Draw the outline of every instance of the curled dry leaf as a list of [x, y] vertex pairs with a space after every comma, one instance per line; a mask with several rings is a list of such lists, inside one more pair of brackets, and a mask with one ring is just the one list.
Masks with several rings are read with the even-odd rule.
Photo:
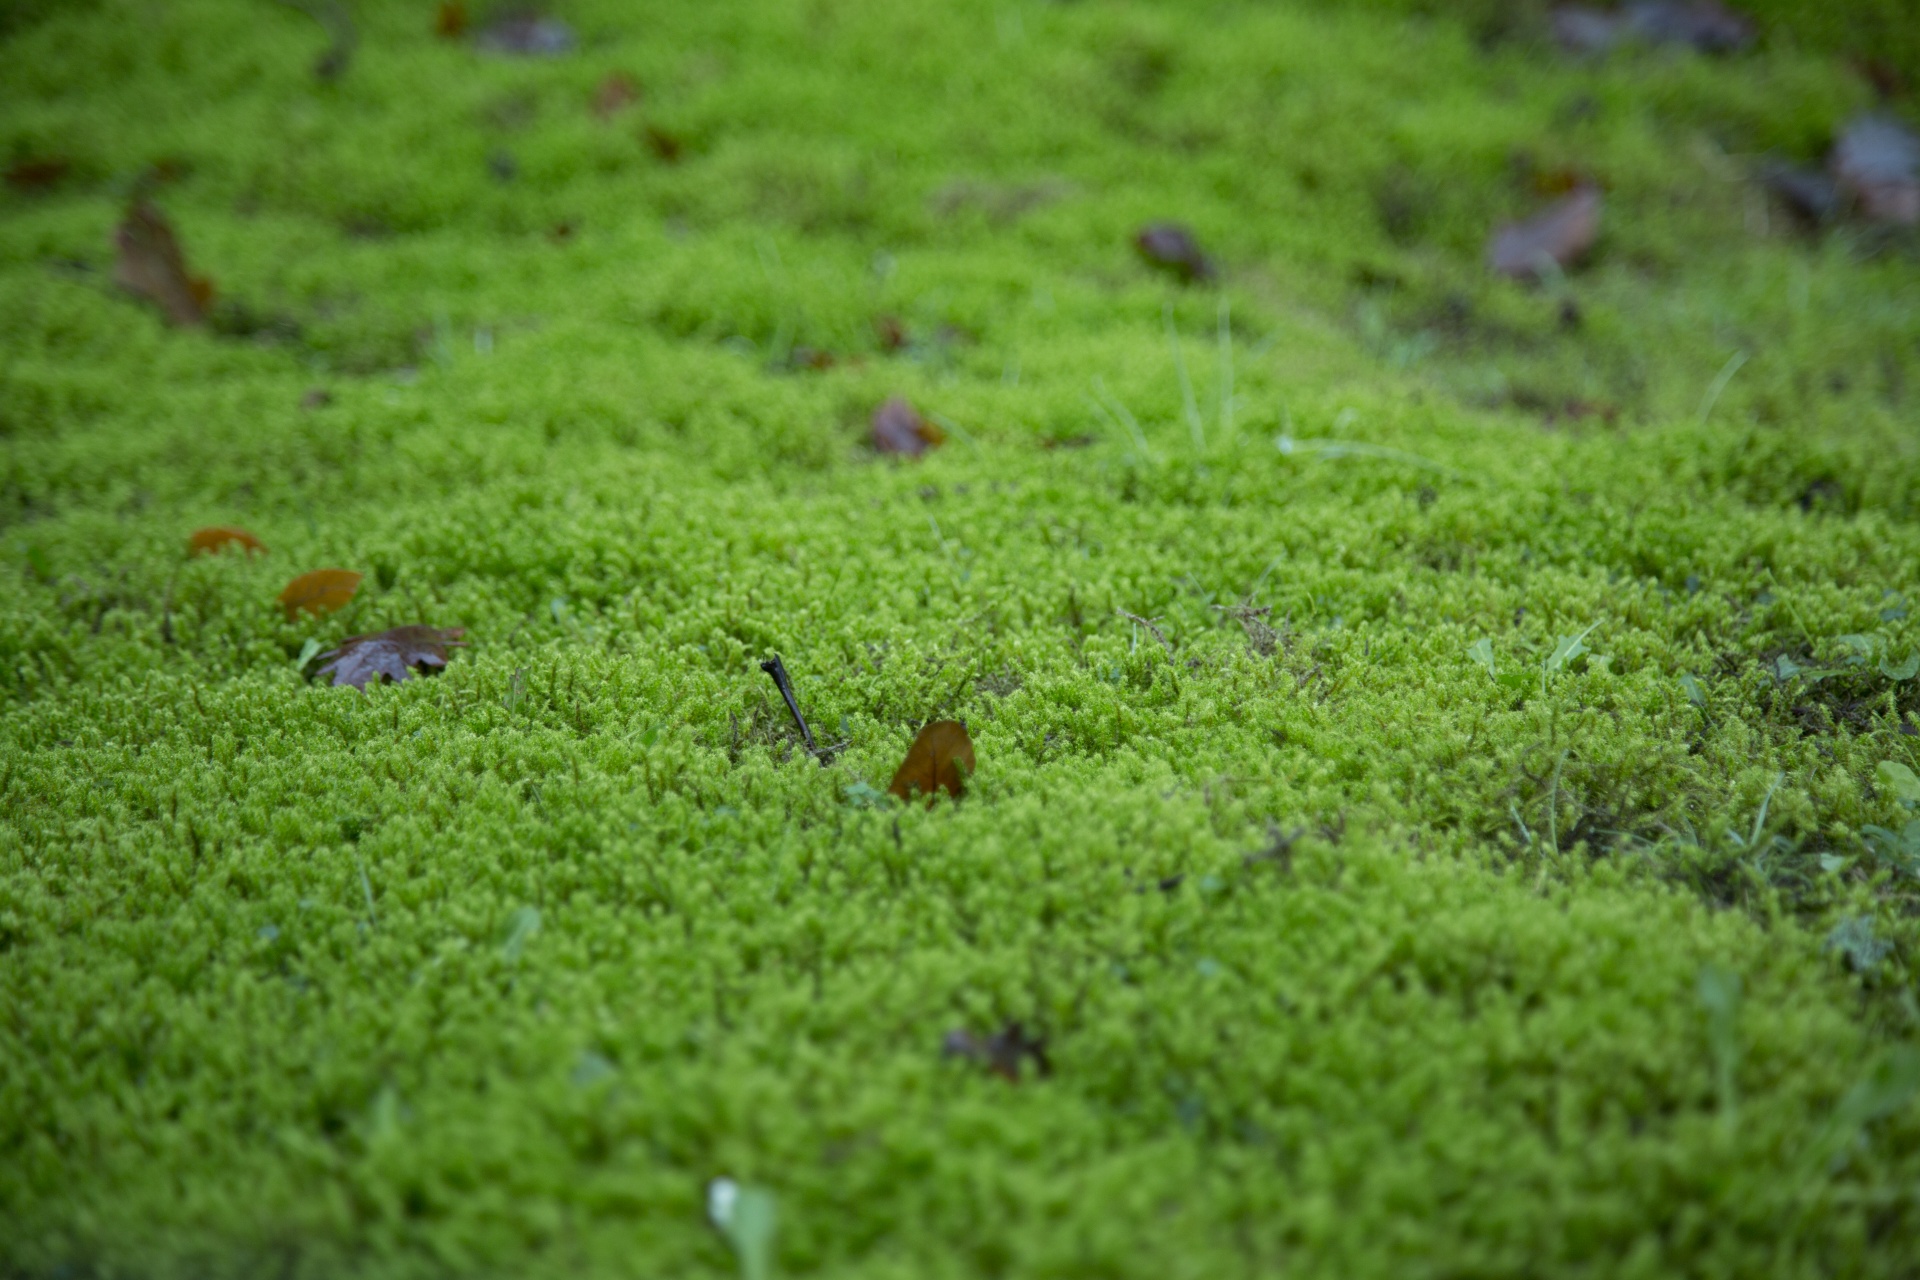
[[238, 544], [250, 554], [254, 552], [264, 552], [268, 549], [251, 531], [235, 526], [211, 526], [196, 530], [189, 538], [189, 553], [193, 555], [216, 553], [232, 544]]
[[609, 119], [627, 107], [637, 102], [640, 96], [639, 88], [632, 78], [620, 72], [614, 72], [605, 77], [595, 90], [592, 101], [592, 110], [599, 119]]
[[958, 1029], [948, 1033], [943, 1039], [943, 1055], [950, 1057], [964, 1058], [985, 1067], [1013, 1082], [1018, 1082], [1023, 1060], [1031, 1060], [1039, 1077], [1050, 1076], [1051, 1066], [1045, 1051], [1045, 1037], [1039, 1036], [1029, 1037], [1020, 1022], [1014, 1020], [992, 1035], [982, 1036], [965, 1029]]
[[157, 305], [169, 323], [180, 327], [203, 324], [214, 290], [207, 279], [188, 275], [175, 234], [164, 215], [148, 201], [135, 202], [115, 231], [116, 258], [115, 283]]
[[411, 677], [414, 668], [433, 672], [447, 665], [449, 648], [464, 647], [463, 628], [443, 629], [422, 625], [407, 625], [380, 632], [348, 637], [339, 647], [319, 656], [322, 664], [315, 674], [329, 676], [331, 685], [361, 688], [378, 679], [403, 681]]
[[1861, 213], [1869, 219], [1908, 226], [1920, 224], [1920, 140], [1900, 122], [1883, 116], [1863, 116], [1850, 123], [1837, 138], [1828, 164], [1840, 189], [1852, 198]]
[[1583, 258], [1597, 239], [1603, 199], [1597, 186], [1584, 185], [1526, 221], [1501, 226], [1489, 242], [1487, 257], [1491, 270], [1516, 279], [1536, 279], [1556, 268], [1565, 270]]
[[559, 19], [535, 14], [517, 13], [503, 17], [479, 33], [476, 41], [480, 47], [491, 52], [519, 56], [557, 56], [571, 52], [576, 42], [572, 27]]
[[1140, 230], [1134, 238], [1135, 247], [1147, 262], [1187, 283], [1212, 280], [1216, 274], [1214, 264], [1202, 251], [1193, 235], [1185, 226], [1174, 223], [1154, 223]]
[[917, 457], [945, 442], [945, 436], [939, 427], [923, 419], [908, 401], [900, 396], [890, 398], [874, 412], [871, 424], [873, 446], [881, 453]]
[[932, 721], [920, 730], [888, 788], [892, 795], [909, 802], [917, 795], [925, 795], [930, 806], [940, 790], [957, 799], [963, 794], [966, 782], [975, 770], [975, 752], [964, 723], [950, 720]]
[[334, 612], [348, 603], [353, 598], [364, 575], [357, 572], [340, 569], [320, 569], [299, 576], [289, 582], [277, 599], [290, 621], [302, 610], [318, 615]]

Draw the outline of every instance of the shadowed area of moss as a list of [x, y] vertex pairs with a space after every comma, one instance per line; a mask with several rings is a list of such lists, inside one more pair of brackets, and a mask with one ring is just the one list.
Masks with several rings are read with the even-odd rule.
[[[238, 0], [102, 3], [23, 22], [0, 48], [0, 152], [68, 163], [61, 183], [0, 198], [0, 1265], [17, 1276], [717, 1275], [736, 1263], [706, 1218], [708, 1180], [725, 1174], [774, 1193], [781, 1269], [816, 1275], [1903, 1275], [1920, 1222], [1915, 880], [1920, 874], [1920, 446], [1913, 237], [1852, 222], [1807, 234], [1752, 179], [1763, 156], [1813, 157], [1874, 92], [1839, 53], [1780, 28], [1734, 59], [1631, 51], [1591, 64], [1390, 6], [777, 3], [562, 6], [579, 47], [552, 60], [483, 56], [416, 6], [362, 6], [351, 67], [330, 84], [311, 75], [326, 34], [297, 8]], [[1484, 237], [1564, 170], [1606, 186], [1603, 238], [1589, 267], [1536, 290], [1488, 278]], [[207, 329], [178, 331], [112, 286], [111, 231], [135, 188], [152, 194], [219, 295]], [[298, 663], [346, 636], [410, 623], [467, 629], [444, 675], [354, 692], [306, 680]], [[920, 724], [964, 718], [980, 765], [961, 801], [902, 808], [882, 792]], [[1128, 240], [1160, 218], [1186, 221], [1222, 270], [1212, 288], [1155, 277]], [[1010, 1082], [940, 1050], [1015, 1022], [1045, 1038], [1051, 1073]], [[919, 464], [880, 460], [865, 444], [869, 413], [903, 393], [949, 437]], [[341, 614], [288, 620], [273, 598], [296, 573], [332, 565], [367, 575]], [[778, 652], [831, 763], [808, 756], [759, 660]], [[188, 558], [188, 533], [244, 524], [271, 550]], [[597, 114], [595, 87], [617, 72], [639, 99]]]

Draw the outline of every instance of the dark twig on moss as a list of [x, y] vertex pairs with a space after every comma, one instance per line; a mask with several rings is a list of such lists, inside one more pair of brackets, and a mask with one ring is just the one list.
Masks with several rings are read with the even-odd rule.
[[808, 752], [816, 758], [824, 769], [831, 763], [832, 750], [824, 751], [817, 746], [815, 739], [799, 708], [790, 678], [780, 657], [776, 654], [769, 659], [761, 662], [760, 666], [774, 681], [786, 704], [800, 732]]

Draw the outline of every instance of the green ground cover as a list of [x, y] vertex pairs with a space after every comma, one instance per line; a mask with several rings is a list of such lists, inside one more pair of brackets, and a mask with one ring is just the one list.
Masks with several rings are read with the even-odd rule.
[[[1913, 237], [1850, 223], [1806, 234], [1751, 181], [1757, 156], [1817, 158], [1837, 125], [1874, 102], [1835, 18], [1725, 60], [1653, 51], [1582, 64], [1482, 23], [1377, 6], [954, 3], [566, 4], [580, 47], [557, 59], [491, 57], [435, 35], [428, 5], [359, 5], [353, 63], [331, 84], [310, 73], [326, 36], [298, 9], [241, 0], [42, 5], [0, 44], [0, 153], [70, 161], [62, 184], [0, 193], [0, 1267], [24, 1276], [724, 1275], [738, 1262], [705, 1218], [708, 1180], [730, 1175], [775, 1196], [779, 1269], [810, 1275], [1910, 1275], [1920, 1230], [1919, 896], [1920, 325]], [[1604, 234], [1589, 268], [1533, 290], [1485, 274], [1484, 236], [1562, 168], [1607, 186]], [[112, 286], [111, 231], [136, 187], [151, 192], [222, 299], [207, 330], [175, 330]], [[445, 673], [357, 693], [302, 679], [313, 645], [408, 622], [468, 629]], [[964, 800], [906, 808], [880, 795], [917, 727], [937, 715], [969, 722], [980, 765]], [[1008, 1081], [941, 1052], [947, 1034], [1016, 1022], [1045, 1036], [1051, 1075]], [[1152, 218], [1184, 219], [1222, 264], [1217, 286], [1179, 287], [1137, 260], [1128, 238]], [[875, 456], [867, 415], [898, 392], [947, 425], [948, 445], [915, 464]], [[343, 613], [288, 621], [272, 601], [294, 573], [335, 564], [368, 575]], [[809, 758], [758, 660], [778, 651], [834, 760]], [[220, 522], [254, 529], [270, 553], [187, 558], [187, 533]], [[602, 117], [590, 103], [614, 71], [640, 95]], [[1269, 606], [1270, 638], [1230, 611]]]

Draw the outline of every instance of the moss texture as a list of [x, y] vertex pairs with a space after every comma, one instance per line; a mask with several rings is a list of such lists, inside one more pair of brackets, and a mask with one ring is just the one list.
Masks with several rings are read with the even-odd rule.
[[[1902, 769], [1919, 769], [1920, 329], [1913, 240], [1850, 224], [1807, 236], [1750, 181], [1759, 156], [1813, 157], [1873, 92], [1835, 45], [1780, 34], [1728, 61], [1642, 52], [1591, 65], [1404, 7], [873, 2], [566, 4], [580, 47], [560, 59], [508, 59], [435, 37], [426, 5], [363, 5], [347, 74], [316, 80], [323, 29], [296, 8], [237, 0], [101, 1], [18, 23], [0, 48], [0, 152], [71, 162], [62, 185], [0, 194], [0, 1263], [12, 1276], [716, 1276], [737, 1264], [704, 1217], [707, 1180], [728, 1174], [774, 1192], [780, 1268], [794, 1275], [1909, 1275], [1920, 1225], [1914, 813]], [[1560, 169], [1607, 185], [1604, 237], [1591, 267], [1538, 290], [1487, 278], [1482, 241]], [[110, 232], [133, 189], [150, 190], [221, 297], [209, 330], [177, 332], [111, 286]], [[469, 630], [445, 674], [355, 693], [302, 679], [314, 643], [409, 622]], [[967, 720], [980, 768], [962, 801], [904, 809], [879, 795], [919, 724]], [[1052, 1075], [1012, 1083], [940, 1052], [946, 1034], [1016, 1021], [1046, 1035]], [[1184, 219], [1222, 266], [1219, 286], [1180, 288], [1137, 261], [1128, 237], [1152, 218]], [[865, 447], [867, 413], [898, 392], [946, 426], [948, 445], [907, 466]], [[295, 573], [328, 565], [368, 575], [344, 613], [286, 621], [272, 599]], [[777, 651], [833, 763], [810, 759], [757, 661]], [[187, 558], [187, 533], [220, 522], [254, 529], [270, 553]], [[640, 98], [603, 119], [589, 104], [616, 71]]]

